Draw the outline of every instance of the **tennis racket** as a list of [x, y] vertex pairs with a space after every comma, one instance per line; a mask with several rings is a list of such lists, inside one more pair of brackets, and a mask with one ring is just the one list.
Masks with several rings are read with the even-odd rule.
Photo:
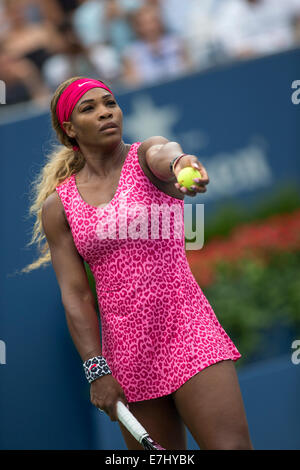
[[150, 437], [148, 433], [141, 424], [134, 416], [124, 404], [123, 402], [119, 401], [117, 403], [117, 413], [119, 421], [122, 423], [138, 442], [142, 445], [145, 450], [166, 450], [162, 447]]

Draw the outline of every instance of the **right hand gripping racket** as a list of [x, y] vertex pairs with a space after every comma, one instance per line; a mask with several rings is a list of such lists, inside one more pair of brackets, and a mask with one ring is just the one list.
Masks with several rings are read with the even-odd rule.
[[151, 438], [148, 433], [141, 424], [134, 416], [124, 404], [123, 402], [119, 401], [117, 403], [117, 413], [119, 421], [122, 423], [138, 442], [143, 446], [145, 450], [166, 450], [162, 447]]

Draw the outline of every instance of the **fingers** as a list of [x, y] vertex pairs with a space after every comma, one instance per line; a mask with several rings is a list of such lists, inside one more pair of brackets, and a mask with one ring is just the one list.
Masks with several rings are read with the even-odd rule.
[[114, 401], [116, 402], [111, 402], [111, 403], [107, 405], [107, 413], [109, 416], [112, 422], [114, 422], [118, 420], [117, 411], [117, 402], [118, 400]]
[[[198, 193], [203, 193], [207, 191], [206, 185], [209, 183], [209, 178], [205, 168], [198, 160], [195, 156], [187, 156], [188, 160], [184, 162], [184, 167], [192, 166], [193, 168], [198, 170], [201, 174], [201, 178], [193, 178], [194, 184], [188, 189], [180, 185], [178, 182], [174, 183], [176, 188], [183, 193], [189, 196], [194, 196]], [[178, 175], [182, 167], [182, 165], [178, 169]], [[176, 172], [176, 177], [178, 176]]]
[[195, 186], [193, 185], [190, 190], [182, 186], [181, 187], [179, 183], [174, 183], [177, 189], [179, 190], [186, 195], [194, 197], [197, 193], [203, 193], [207, 191], [207, 189], [205, 185], [199, 185], [194, 179], [195, 183]]
[[110, 418], [112, 422], [114, 422], [118, 420], [117, 409], [117, 402], [120, 401], [129, 409], [129, 406], [127, 401], [126, 398], [123, 398], [119, 397], [115, 400], [111, 399], [110, 400], [106, 399], [105, 401], [101, 400], [94, 400], [92, 401], [93, 405], [101, 411], [105, 412]]
[[118, 420], [117, 409], [117, 402], [120, 401], [129, 409], [129, 406], [127, 401], [126, 398], [123, 398], [119, 397], [112, 405], [111, 407], [110, 414], [111, 421], [116, 421]]
[[198, 165], [199, 172], [201, 173], [202, 178], [199, 180], [203, 183], [201, 184], [208, 184], [209, 182], [209, 178], [207, 173], [203, 165], [199, 162]]
[[117, 401], [122, 401], [126, 407], [128, 404], [125, 394], [122, 388], [116, 379], [111, 375], [105, 375], [95, 380], [91, 383], [90, 394], [91, 401], [94, 406], [104, 412], [110, 417], [111, 421], [118, 421], [117, 410]]
[[196, 160], [191, 163], [191, 166], [199, 171], [201, 175], [201, 179], [200, 180], [202, 184], [208, 184], [209, 182], [209, 178], [205, 168], [198, 160]]
[[110, 402], [106, 402], [105, 404], [97, 403], [98, 404], [93, 403], [99, 410], [100, 411], [104, 412], [110, 417], [111, 421], [117, 421], [118, 417], [117, 419], [116, 403]]

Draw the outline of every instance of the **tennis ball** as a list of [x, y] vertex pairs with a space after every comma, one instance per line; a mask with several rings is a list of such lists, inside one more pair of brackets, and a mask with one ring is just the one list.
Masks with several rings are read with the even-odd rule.
[[178, 173], [177, 180], [180, 185], [186, 187], [188, 190], [192, 186], [196, 184], [193, 180], [193, 179], [198, 178], [202, 178], [201, 173], [196, 169], [192, 167], [185, 167]]

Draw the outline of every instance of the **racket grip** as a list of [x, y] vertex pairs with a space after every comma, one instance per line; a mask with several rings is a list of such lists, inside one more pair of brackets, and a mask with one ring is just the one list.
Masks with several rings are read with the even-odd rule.
[[135, 438], [137, 441], [141, 443], [142, 439], [148, 435], [147, 431], [144, 428], [124, 404], [123, 402], [119, 401], [117, 403], [117, 413], [119, 421], [122, 423]]

